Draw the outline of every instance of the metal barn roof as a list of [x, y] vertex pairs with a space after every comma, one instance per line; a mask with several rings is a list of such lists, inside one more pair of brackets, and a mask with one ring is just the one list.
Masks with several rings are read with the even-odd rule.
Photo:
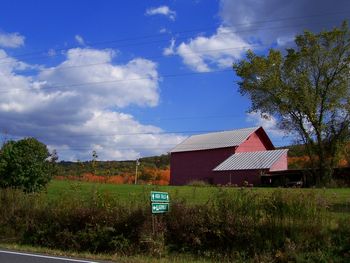
[[254, 127], [252, 128], [247, 128], [235, 130], [218, 132], [196, 135], [191, 136], [171, 150], [171, 152], [178, 152], [193, 151], [210, 149], [230, 147], [239, 145], [245, 141], [251, 134], [261, 127]]
[[269, 169], [282, 155], [287, 153], [288, 149], [283, 149], [279, 150], [272, 150], [266, 151], [248, 152], [238, 153], [234, 154], [227, 159], [222, 163], [212, 170], [215, 171], [220, 171], [243, 170], [267, 169]]

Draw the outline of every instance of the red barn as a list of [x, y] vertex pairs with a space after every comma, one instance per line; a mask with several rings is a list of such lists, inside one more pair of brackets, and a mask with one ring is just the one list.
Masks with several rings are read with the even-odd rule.
[[183, 185], [195, 180], [200, 180], [215, 184], [227, 184], [229, 183], [241, 185], [246, 181], [255, 185], [260, 184], [260, 176], [270, 171], [287, 170], [287, 150], [276, 150], [271, 141], [262, 127], [250, 128], [228, 131], [210, 133], [191, 136], [174, 148], [171, 152], [171, 166], [170, 185]]

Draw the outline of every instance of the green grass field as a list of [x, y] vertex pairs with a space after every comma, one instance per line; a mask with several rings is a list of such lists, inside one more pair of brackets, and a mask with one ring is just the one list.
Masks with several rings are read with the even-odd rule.
[[[104, 195], [108, 195], [119, 200], [123, 203], [132, 202], [141, 202], [147, 204], [149, 203], [150, 193], [152, 190], [169, 192], [171, 201], [183, 201], [190, 204], [203, 204], [207, 202], [223, 188], [228, 191], [238, 191], [242, 188], [203, 186], [199, 187], [195, 186], [167, 186], [145, 185], [121, 185], [94, 183], [74, 181], [63, 181], [53, 180], [50, 184], [47, 190], [47, 194], [49, 199], [53, 200], [58, 197], [64, 195], [68, 197], [71, 196], [76, 196], [80, 198], [89, 198], [92, 193], [96, 192]], [[282, 190], [292, 192], [297, 194], [300, 192], [309, 192], [313, 191], [323, 197], [328, 201], [332, 211], [339, 213], [346, 213], [350, 215], [350, 188], [309, 189], [305, 188], [299, 189], [285, 188]], [[255, 187], [253, 188], [248, 188], [249, 190], [259, 194], [262, 197], [267, 196], [277, 188], [263, 188]]]

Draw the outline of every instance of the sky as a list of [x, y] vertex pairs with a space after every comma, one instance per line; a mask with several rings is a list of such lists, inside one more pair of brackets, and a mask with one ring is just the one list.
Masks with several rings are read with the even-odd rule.
[[232, 69], [232, 64], [244, 58], [248, 48], [263, 56], [271, 48], [283, 50], [293, 46], [294, 37], [307, 29], [315, 32], [332, 29], [350, 18], [350, 1], [300, 0], [281, 1], [275, 0], [178, 0], [166, 1], [150, 0], [142, 1], [132, 0], [124, 1], [54, 0], [50, 1], [2, 0], [0, 6], [0, 133], [2, 141], [27, 137], [34, 137], [58, 152], [59, 160], [74, 161], [91, 159], [93, 150], [97, 152], [98, 160], [128, 160], [166, 153], [190, 135], [218, 131], [259, 126], [264, 127], [275, 146], [284, 146], [293, 142], [293, 137], [278, 129], [278, 122], [272, 117], [268, 120], [261, 118], [259, 112], [249, 113], [250, 101], [238, 92], [237, 77]]

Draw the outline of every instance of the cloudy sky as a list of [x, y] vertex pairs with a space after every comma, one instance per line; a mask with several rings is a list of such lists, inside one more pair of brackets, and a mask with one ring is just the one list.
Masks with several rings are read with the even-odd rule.
[[334, 28], [350, 17], [350, 2], [346, 0], [325, 1], [321, 0], [261, 1], [255, 0], [131, 1], [75, 1], [61, 0], [48, 1], [2, 0], [0, 12], [0, 131], [2, 140], [32, 136], [47, 144], [51, 150], [56, 149], [61, 160], [89, 160], [94, 149], [98, 154], [100, 160], [123, 160], [165, 153], [189, 135], [207, 132], [264, 125], [276, 146], [287, 145], [291, 139], [276, 128], [276, 120], [261, 120], [259, 113], [247, 113], [250, 104], [248, 99], [241, 97], [237, 90], [237, 78], [231, 68], [232, 63], [242, 58], [249, 48], [262, 55], [271, 47], [283, 50], [293, 45], [293, 37], [307, 29], [315, 31]]

